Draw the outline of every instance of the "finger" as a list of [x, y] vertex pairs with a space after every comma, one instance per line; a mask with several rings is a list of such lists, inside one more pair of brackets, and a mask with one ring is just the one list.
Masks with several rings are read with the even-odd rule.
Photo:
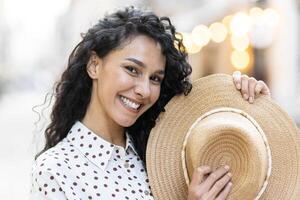
[[217, 198], [214, 200], [225, 200], [228, 196], [232, 188], [232, 184], [230, 181], [226, 186], [223, 191], [221, 191]]
[[231, 179], [232, 176], [231, 173], [228, 173], [224, 175], [221, 179], [216, 182], [208, 193], [209, 193], [209, 197], [213, 198], [211, 199], [215, 199], [215, 198], [224, 188]]
[[257, 94], [261, 94], [260, 93], [265, 95], [269, 95], [269, 96], [271, 95], [270, 92], [269, 88], [267, 86], [264, 81], [259, 80], [257, 83], [255, 90], [256, 95]]
[[254, 78], [252, 77], [248, 79], [250, 80], [248, 82], [249, 98], [249, 103], [253, 103], [255, 98], [255, 89], [257, 82], [258, 81]]
[[196, 168], [194, 171], [191, 182], [191, 185], [199, 185], [203, 180], [205, 175], [209, 174], [210, 172], [211, 174], [211, 168], [208, 166], [203, 166]]
[[224, 166], [219, 168], [208, 176], [206, 180], [204, 181], [202, 186], [200, 187], [203, 187], [204, 191], [209, 191], [210, 189], [215, 183], [217, 181], [227, 173], [229, 169], [229, 166]]
[[242, 75], [241, 78], [241, 92], [243, 96], [244, 99], [247, 100], [248, 100], [249, 96], [248, 91], [248, 81], [249, 77], [246, 75]]
[[234, 73], [233, 71], [232, 77], [233, 75], [233, 80], [236, 88], [239, 90], [241, 89], [241, 72], [239, 71], [235, 71]]

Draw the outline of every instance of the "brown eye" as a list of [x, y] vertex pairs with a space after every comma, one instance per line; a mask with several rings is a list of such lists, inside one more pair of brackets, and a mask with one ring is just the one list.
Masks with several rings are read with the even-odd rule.
[[158, 76], [152, 76], [151, 79], [154, 83], [159, 84], [162, 82], [162, 78]]
[[134, 67], [130, 66], [127, 66], [124, 68], [128, 69], [126, 70], [133, 74], [137, 74], [138, 73], [136, 69]]

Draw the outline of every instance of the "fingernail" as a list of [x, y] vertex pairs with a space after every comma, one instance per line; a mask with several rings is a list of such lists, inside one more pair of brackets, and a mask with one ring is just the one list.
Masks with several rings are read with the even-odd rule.
[[197, 170], [198, 172], [202, 172], [206, 170], [206, 166], [200, 166], [202, 167], [198, 167]]
[[249, 102], [252, 103], [253, 103], [253, 97], [251, 97], [253, 96], [249, 97]]
[[227, 165], [226, 165], [223, 167], [227, 170], [229, 170], [229, 166]]
[[241, 89], [241, 86], [238, 82], [237, 87], [239, 89]]
[[246, 94], [243, 95], [243, 96], [246, 101], [248, 99], [248, 95]]
[[231, 177], [232, 175], [232, 173], [228, 173], [228, 176]]
[[229, 186], [231, 187], [232, 186], [232, 182], [229, 182], [228, 185]]

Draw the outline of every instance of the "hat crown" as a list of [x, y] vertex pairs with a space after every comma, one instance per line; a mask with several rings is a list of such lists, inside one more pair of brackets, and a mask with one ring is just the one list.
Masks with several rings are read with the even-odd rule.
[[233, 189], [231, 197], [234, 198], [234, 194], [245, 194], [250, 195], [254, 199], [260, 195], [266, 186], [268, 177], [270, 172], [271, 162], [270, 154], [268, 150], [268, 145], [262, 129], [258, 125], [249, 115], [240, 110], [228, 108], [219, 108], [206, 113], [197, 119], [188, 132], [185, 139], [184, 146], [183, 167], [184, 167], [186, 182], [189, 183], [195, 168], [204, 165], [212, 166], [213, 170], [221, 166], [230, 165], [233, 174], [232, 181], [235, 186]]

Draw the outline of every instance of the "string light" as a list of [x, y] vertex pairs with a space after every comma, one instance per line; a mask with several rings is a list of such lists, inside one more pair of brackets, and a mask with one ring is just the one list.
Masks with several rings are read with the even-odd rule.
[[224, 24], [220, 23], [221, 22], [218, 22], [211, 24], [209, 28], [209, 30], [211, 33], [211, 40], [217, 43], [223, 42], [226, 38], [228, 32], [227, 29]]
[[193, 54], [197, 53], [201, 50], [202, 46], [198, 45], [193, 41], [192, 36], [190, 33], [182, 33], [183, 39], [183, 44], [185, 47], [188, 53]]
[[249, 37], [246, 35], [242, 37], [237, 37], [233, 35], [231, 37], [231, 43], [234, 49], [239, 50], [237, 51], [242, 51], [246, 50], [249, 46], [250, 42], [249, 41]]
[[275, 10], [271, 8], [268, 8], [264, 10], [264, 14], [265, 22], [267, 22], [266, 25], [269, 26], [274, 27], [278, 25], [280, 17], [278, 12]]
[[[185, 33], [183, 41], [188, 53], [196, 53], [200, 51], [204, 46], [208, 44], [210, 40], [219, 43], [223, 42], [230, 34], [230, 42], [233, 48], [238, 52], [242, 52], [249, 48], [250, 44], [258, 48], [264, 48], [268, 46], [272, 40], [275, 28], [279, 23], [280, 17], [279, 13], [275, 10], [271, 8], [268, 8], [264, 10], [258, 7], [253, 7], [247, 12], [239, 12], [235, 14], [224, 17], [221, 22], [217, 22], [213, 23], [208, 27], [204, 25], [198, 25], [193, 29], [191, 33]], [[233, 53], [231, 57], [234, 57], [239, 54], [240, 54], [247, 58], [246, 53]], [[247, 59], [242, 59], [242, 60], [246, 61]], [[236, 65], [239, 66], [244, 66], [242, 65]]]
[[236, 69], [241, 70], [247, 68], [248, 64], [249, 66], [250, 61], [250, 57], [248, 53], [244, 51], [240, 51], [234, 50], [231, 54], [231, 62]]
[[223, 24], [227, 27], [231, 26], [230, 25], [230, 21], [231, 22], [233, 16], [231, 15], [227, 15], [229, 16], [224, 17], [222, 21]]
[[264, 12], [261, 8], [257, 7], [254, 7], [250, 9], [249, 14], [249, 15], [254, 23], [260, 22], [264, 14]]
[[203, 25], [199, 25], [195, 27], [192, 32], [192, 38], [195, 44], [199, 46], [203, 46], [207, 45], [210, 40], [211, 36], [211, 34], [207, 26]]
[[250, 17], [245, 13], [244, 12], [240, 12], [236, 14], [235, 14], [232, 19], [230, 23], [230, 29], [232, 34], [238, 37], [241, 37], [245, 35], [250, 31], [252, 22]]

